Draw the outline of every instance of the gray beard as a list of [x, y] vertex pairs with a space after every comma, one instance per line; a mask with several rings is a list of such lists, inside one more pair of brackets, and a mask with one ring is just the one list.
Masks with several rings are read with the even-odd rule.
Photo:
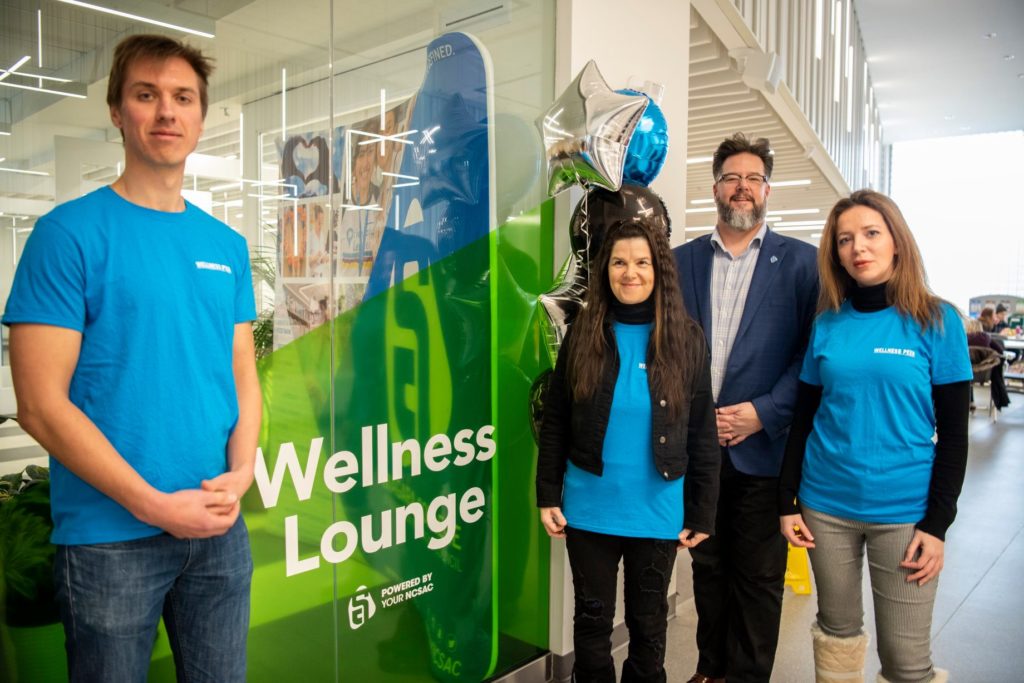
[[740, 231], [745, 232], [749, 231], [758, 226], [763, 222], [766, 212], [766, 203], [759, 205], [755, 204], [751, 210], [747, 211], [732, 208], [727, 204], [721, 202], [716, 199], [716, 205], [720, 219], [733, 228]]

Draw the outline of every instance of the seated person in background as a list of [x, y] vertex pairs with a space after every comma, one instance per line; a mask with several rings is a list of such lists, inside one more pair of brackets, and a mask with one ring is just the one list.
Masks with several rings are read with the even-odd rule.
[[1009, 324], [1007, 320], [1008, 316], [1008, 308], [1003, 304], [998, 304], [995, 310], [995, 323], [992, 331], [997, 334], [1002, 334], [1009, 328]]
[[[993, 337], [982, 329], [982, 323], [978, 320], [965, 318], [964, 325], [967, 336], [968, 346], [991, 348], [1003, 357], [1005, 349], [1003, 341], [997, 337]], [[1003, 363], [1001, 362], [991, 369], [990, 377], [991, 387], [991, 400], [998, 411], [1010, 404], [1008, 393], [1006, 388], [1003, 370]]]
[[996, 324], [995, 313], [992, 307], [986, 306], [981, 311], [977, 319], [982, 324], [983, 331], [988, 332], [992, 332]]

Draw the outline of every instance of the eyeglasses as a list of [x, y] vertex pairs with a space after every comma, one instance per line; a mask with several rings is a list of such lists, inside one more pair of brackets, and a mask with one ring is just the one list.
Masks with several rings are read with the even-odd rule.
[[737, 186], [742, 178], [750, 187], [760, 187], [768, 182], [768, 178], [764, 175], [760, 174], [750, 174], [743, 176], [734, 173], [722, 174], [718, 179], [718, 183], [729, 186]]

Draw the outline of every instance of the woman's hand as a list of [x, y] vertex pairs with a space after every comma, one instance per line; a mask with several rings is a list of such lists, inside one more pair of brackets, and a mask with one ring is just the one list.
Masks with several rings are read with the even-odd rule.
[[686, 528], [685, 527], [679, 535], [679, 543], [678, 548], [691, 548], [695, 547], [708, 538], [709, 538], [709, 534], [701, 532], [696, 532]]
[[780, 516], [780, 528], [781, 532], [788, 542], [795, 547], [810, 548], [815, 548], [814, 539], [813, 535], [804, 521], [801, 514], [786, 515]]
[[944, 541], [921, 530], [916, 528], [913, 538], [907, 548], [904, 560], [899, 563], [902, 568], [917, 570], [906, 578], [907, 582], [917, 581], [920, 587], [939, 576], [944, 564]]
[[564, 530], [567, 523], [561, 511], [560, 507], [543, 507], [539, 509], [542, 523], [548, 535], [554, 538], [565, 538], [566, 535]]

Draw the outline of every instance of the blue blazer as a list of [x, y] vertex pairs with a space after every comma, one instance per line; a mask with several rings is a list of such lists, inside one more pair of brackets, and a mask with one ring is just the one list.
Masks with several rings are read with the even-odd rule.
[[[798, 379], [816, 308], [819, 288], [816, 248], [802, 241], [779, 235], [768, 229], [761, 246], [734, 344], [728, 360], [717, 405], [725, 406], [752, 401], [764, 428], [737, 445], [724, 449], [736, 469], [750, 475], [775, 477], [779, 475], [785, 444], [794, 409]], [[708, 234], [674, 249], [679, 280], [687, 312], [699, 323], [711, 348], [712, 312], [710, 302], [714, 247]]]

